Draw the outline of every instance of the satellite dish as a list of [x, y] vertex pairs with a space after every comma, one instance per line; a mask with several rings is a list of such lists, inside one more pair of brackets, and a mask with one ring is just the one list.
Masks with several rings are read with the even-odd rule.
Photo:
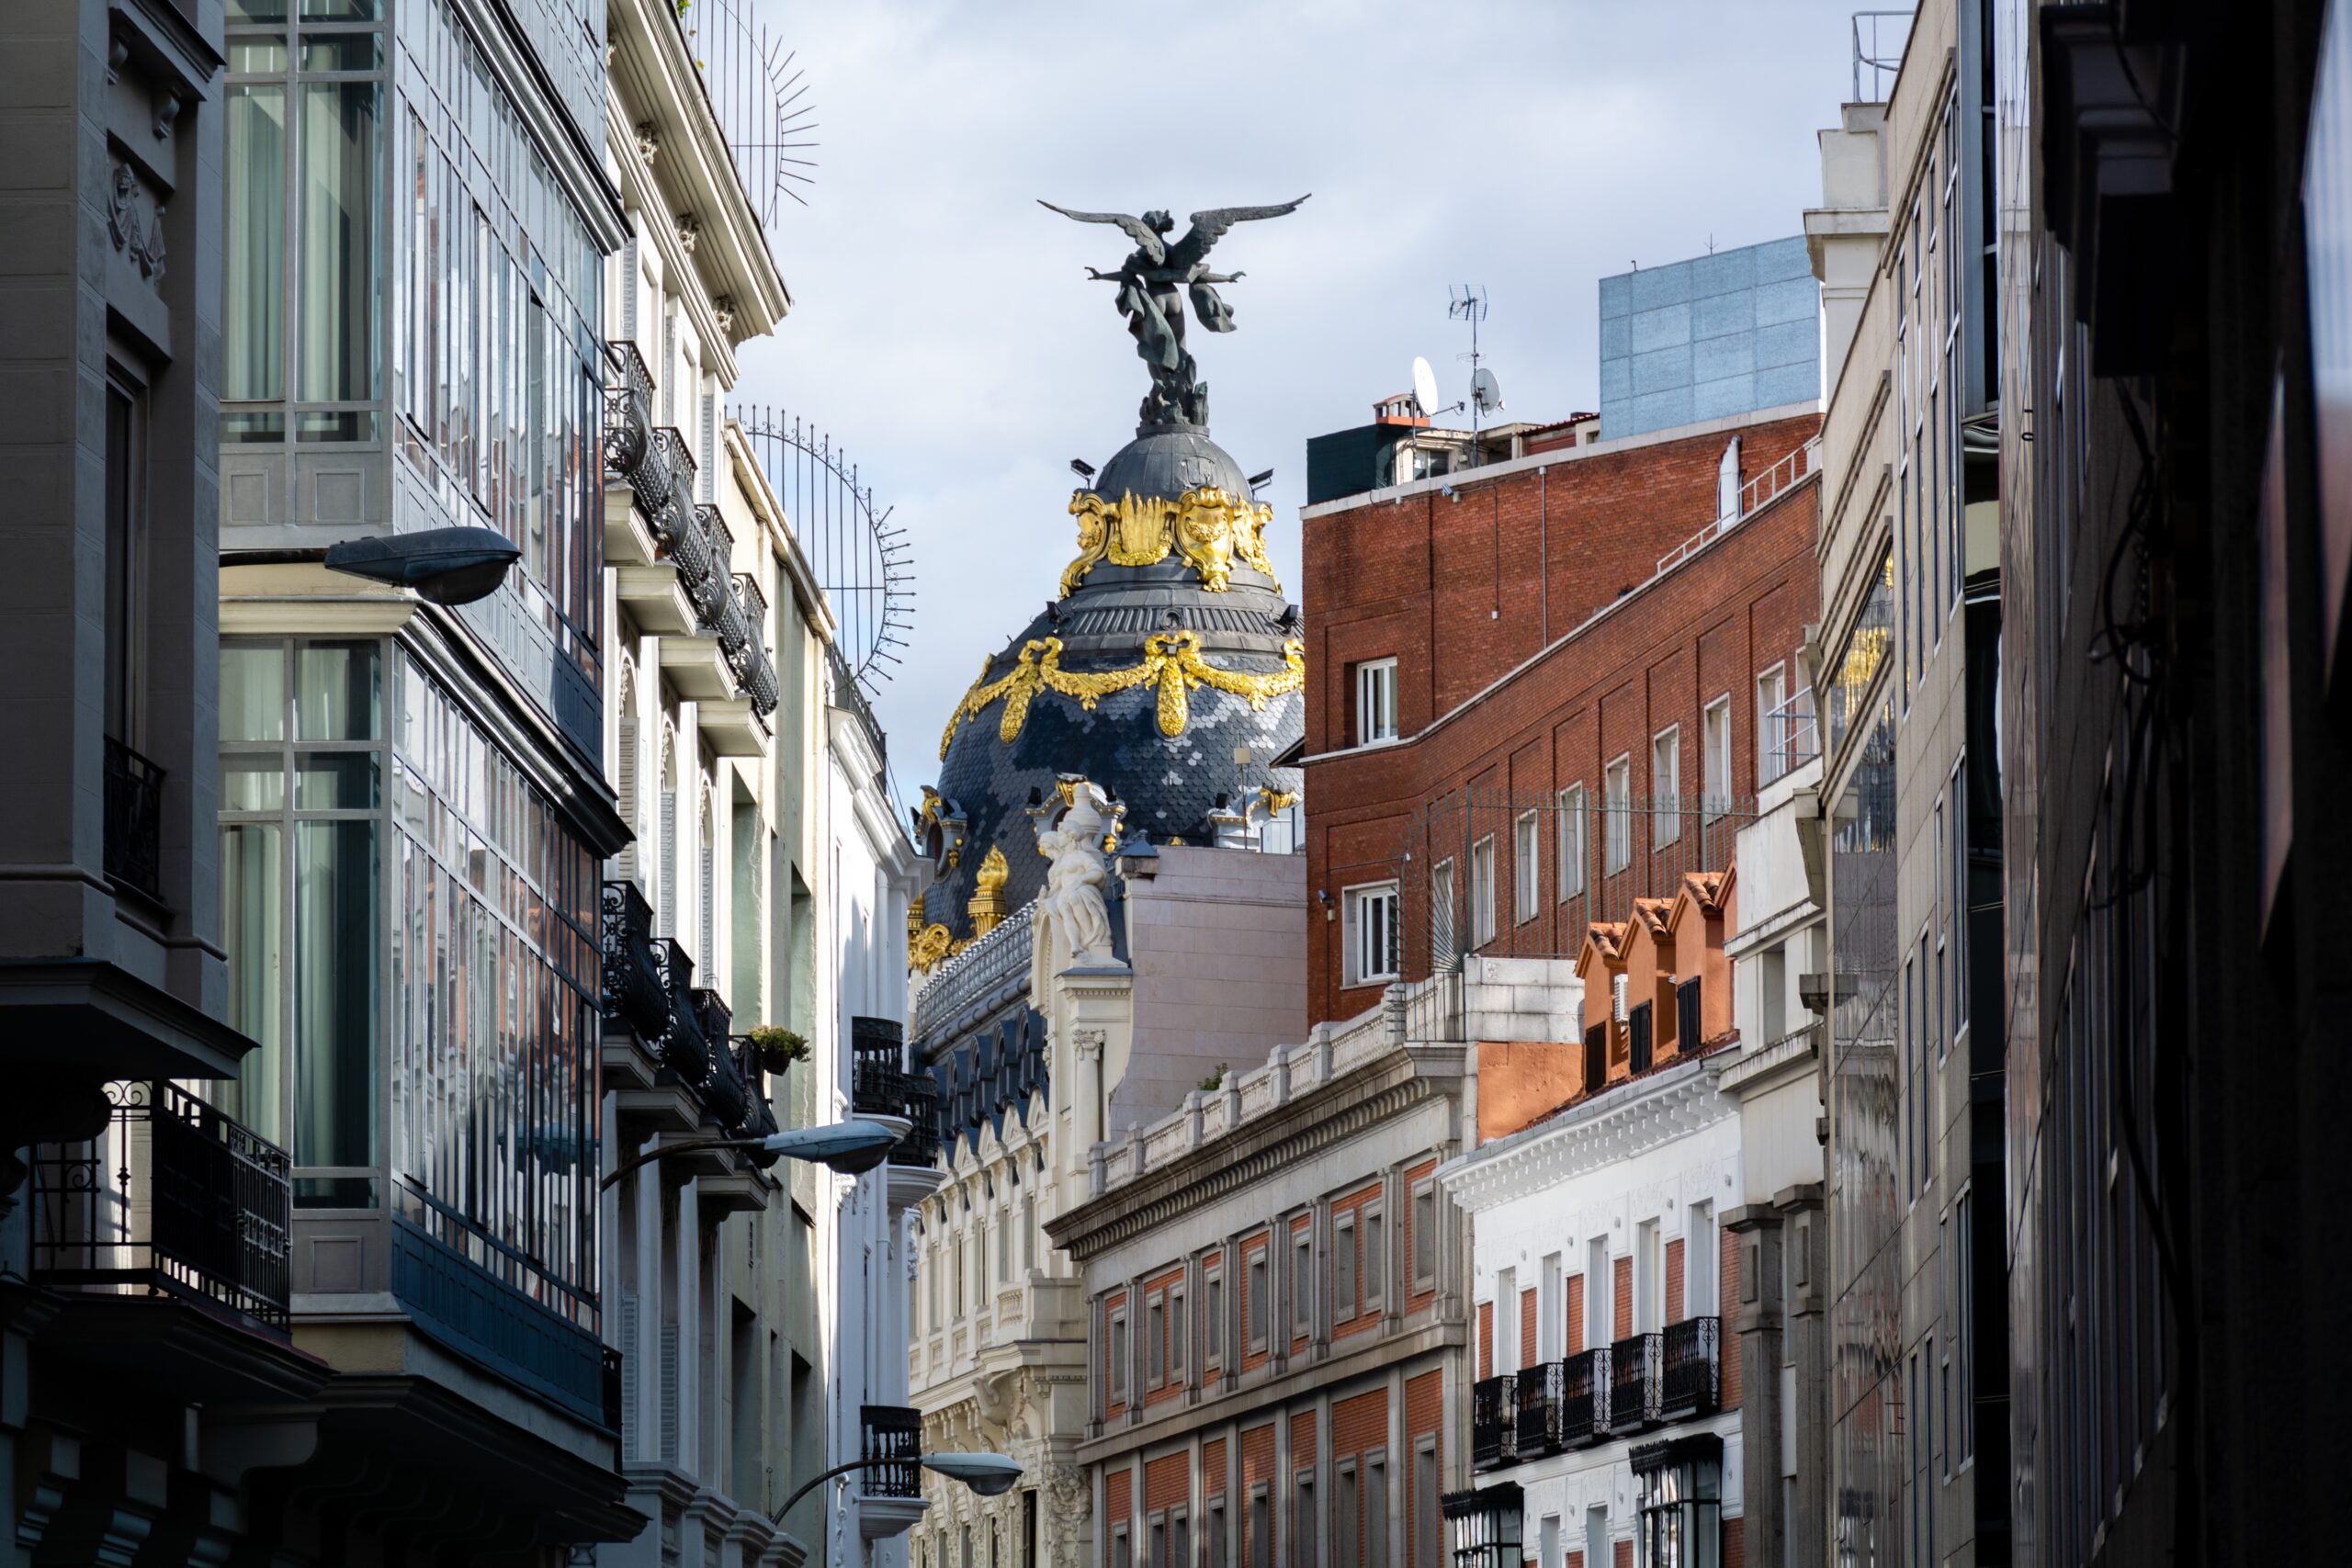
[[1475, 371], [1472, 379], [1472, 397], [1479, 412], [1483, 413], [1490, 413], [1500, 411], [1504, 406], [1498, 379], [1490, 370], [1481, 367]]
[[1424, 417], [1433, 412], [1438, 406], [1438, 389], [1433, 372], [1426, 357], [1416, 356], [1412, 364], [1413, 389], [1419, 411]]

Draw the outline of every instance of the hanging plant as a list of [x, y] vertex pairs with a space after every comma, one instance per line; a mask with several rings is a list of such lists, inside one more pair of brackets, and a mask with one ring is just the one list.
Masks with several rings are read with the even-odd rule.
[[808, 1044], [805, 1037], [795, 1032], [780, 1026], [768, 1025], [756, 1027], [748, 1032], [747, 1038], [758, 1054], [763, 1069], [771, 1073], [781, 1074], [794, 1063], [808, 1059]]

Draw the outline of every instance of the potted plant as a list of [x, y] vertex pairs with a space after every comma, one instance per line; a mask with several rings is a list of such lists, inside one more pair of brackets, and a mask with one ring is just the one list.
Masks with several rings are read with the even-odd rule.
[[806, 1059], [808, 1055], [808, 1044], [805, 1036], [779, 1025], [756, 1026], [748, 1032], [747, 1037], [759, 1057], [763, 1069], [773, 1074], [782, 1074], [794, 1063]]

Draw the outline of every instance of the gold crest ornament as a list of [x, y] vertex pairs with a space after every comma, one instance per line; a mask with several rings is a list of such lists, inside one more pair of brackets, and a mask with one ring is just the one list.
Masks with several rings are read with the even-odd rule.
[[985, 935], [1001, 924], [1006, 912], [1004, 888], [1009, 876], [1009, 865], [1000, 847], [991, 846], [976, 874], [976, 891], [967, 906], [974, 938]]
[[1125, 493], [1114, 502], [1088, 489], [1075, 491], [1068, 510], [1079, 522], [1079, 556], [1062, 571], [1060, 595], [1069, 597], [1095, 566], [1105, 559], [1121, 566], [1152, 566], [1176, 553], [1197, 572], [1208, 592], [1226, 592], [1236, 559], [1272, 577], [1272, 568], [1263, 544], [1263, 532], [1273, 517], [1271, 504], [1250, 502], [1215, 486], [1186, 491], [1174, 501]]

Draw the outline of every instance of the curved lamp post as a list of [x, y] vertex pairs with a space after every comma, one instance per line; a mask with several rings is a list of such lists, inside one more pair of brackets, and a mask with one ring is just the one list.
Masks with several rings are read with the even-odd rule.
[[[996, 1496], [1011, 1489], [1023, 1474], [1023, 1466], [1008, 1457], [991, 1453], [946, 1452], [919, 1456], [917, 1461], [924, 1468], [962, 1483], [981, 1496]], [[819, 1486], [854, 1471], [907, 1463], [905, 1457], [855, 1460], [823, 1472], [798, 1487], [772, 1516], [772, 1523], [780, 1524], [795, 1505]]]
[[756, 1150], [821, 1164], [847, 1175], [860, 1175], [881, 1165], [912, 1127], [906, 1118], [863, 1115], [839, 1123], [786, 1131], [763, 1136], [693, 1138], [662, 1145], [624, 1160], [604, 1178], [599, 1190], [609, 1190], [622, 1177], [654, 1161], [677, 1156], [716, 1150]]
[[451, 606], [471, 603], [496, 592], [521, 550], [495, 529], [469, 525], [363, 537], [328, 545], [262, 549], [225, 548], [220, 554], [222, 566], [317, 564], [332, 570], [411, 590], [430, 602]]

